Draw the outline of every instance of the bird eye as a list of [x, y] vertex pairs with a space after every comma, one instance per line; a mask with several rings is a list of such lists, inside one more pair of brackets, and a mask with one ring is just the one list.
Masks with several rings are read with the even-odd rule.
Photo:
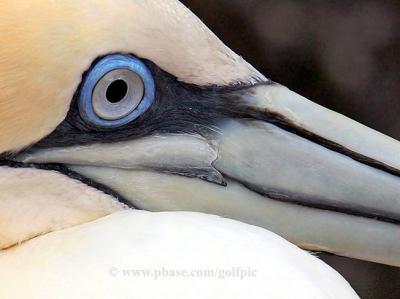
[[126, 124], [134, 120], [144, 113], [151, 105], [154, 101], [155, 95], [155, 85], [151, 73], [143, 62], [132, 56], [127, 55], [114, 54], [105, 57], [98, 61], [88, 73], [83, 82], [78, 98], [78, 106], [81, 117], [88, 123], [97, 127], [106, 128], [115, 128]]

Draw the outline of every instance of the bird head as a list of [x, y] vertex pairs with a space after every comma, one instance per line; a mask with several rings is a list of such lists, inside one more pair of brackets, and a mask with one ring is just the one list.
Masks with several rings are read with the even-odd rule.
[[272, 230], [305, 249], [332, 252], [340, 255], [394, 265], [400, 264], [400, 143], [341, 115], [326, 109], [268, 79], [227, 47], [189, 10], [176, 0], [52, 1], [7, 1], [0, 3], [0, 146], [1, 164], [13, 167], [30, 167], [54, 170], [111, 194], [132, 207], [154, 211], [196, 211], [220, 215]]

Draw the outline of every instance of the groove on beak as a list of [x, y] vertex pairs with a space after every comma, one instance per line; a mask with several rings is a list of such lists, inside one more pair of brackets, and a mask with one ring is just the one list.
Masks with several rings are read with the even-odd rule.
[[344, 154], [336, 152], [268, 123], [257, 121], [230, 121], [223, 126], [224, 134], [221, 135], [218, 158], [214, 165], [218, 170], [226, 176], [242, 183], [249, 189], [274, 199], [312, 207], [341, 212], [400, 224], [400, 178], [392, 174], [361, 163]]
[[[253, 92], [245, 96], [247, 104], [246, 111], [252, 118], [228, 121], [221, 125], [223, 133], [219, 138], [218, 159], [213, 164], [224, 176], [267, 198], [299, 206], [299, 215], [301, 219], [300, 206], [308, 208], [316, 214], [314, 226], [306, 225], [304, 220], [283, 218], [294, 226], [298, 225], [308, 231], [308, 237], [298, 240], [299, 232], [292, 234], [289, 228], [282, 235], [306, 248], [327, 251], [347, 256], [400, 266], [400, 244], [397, 240], [400, 236], [400, 142], [360, 124], [348, 118], [313, 103], [282, 86], [274, 85], [255, 87]], [[334, 225], [339, 231], [332, 232], [330, 227], [333, 223], [319, 216], [327, 213], [339, 219], [346, 215], [344, 223]], [[350, 226], [353, 236], [348, 234]], [[330, 236], [323, 235], [330, 232]]]

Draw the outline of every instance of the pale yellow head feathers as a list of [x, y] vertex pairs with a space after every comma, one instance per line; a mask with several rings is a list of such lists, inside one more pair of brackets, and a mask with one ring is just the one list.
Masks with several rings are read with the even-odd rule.
[[7, 248], [40, 235], [88, 222], [125, 209], [128, 207], [102, 192], [88, 186], [76, 180], [71, 179], [57, 172], [34, 169], [0, 167], [0, 250]]
[[68, 111], [70, 102], [84, 72], [91, 64], [96, 57], [115, 52], [128, 52], [153, 61], [160, 67], [186, 82], [201, 85], [225, 85], [240, 82], [249, 82], [264, 78], [257, 71], [229, 49], [212, 33], [186, 8], [176, 0], [86, 0], [54, 1], [48, 0], [14, 1], [4, 0], [0, 4], [0, 152], [15, 151], [33, 143], [50, 133], [63, 119]]

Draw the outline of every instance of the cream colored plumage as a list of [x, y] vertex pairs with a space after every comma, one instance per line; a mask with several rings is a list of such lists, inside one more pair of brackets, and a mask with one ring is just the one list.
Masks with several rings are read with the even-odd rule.
[[[227, 47], [196, 17], [177, 0], [8, 1], [0, 2], [0, 117], [0, 256], [0, 299], [97, 298], [144, 298], [186, 298], [351, 299], [359, 297], [339, 274], [314, 256], [265, 229], [240, 222], [206, 214], [182, 212], [151, 212], [134, 210], [118, 200], [124, 195], [125, 203], [153, 211], [187, 210], [221, 215], [270, 229], [308, 249], [324, 250], [353, 257], [400, 266], [397, 248], [400, 232], [397, 224], [399, 180], [395, 175], [400, 161], [394, 157], [381, 157], [381, 153], [395, 153], [399, 147], [397, 142], [340, 116], [312, 104], [283, 87], [272, 83]], [[150, 60], [188, 90], [195, 85], [211, 90], [216, 102], [221, 95], [209, 86], [229, 87], [224, 97], [236, 92], [242, 109], [254, 107], [258, 114], [272, 114], [260, 119], [224, 119], [209, 126], [217, 132], [210, 138], [198, 132], [169, 134], [159, 133], [139, 138], [106, 144], [102, 141], [46, 148], [11, 156], [43, 139], [62, 123], [74, 103], [73, 98], [85, 73], [96, 58], [111, 53], [131, 53], [142, 59]], [[373, 182], [367, 192], [358, 192], [347, 180], [355, 173]], [[296, 183], [290, 191], [297, 201], [293, 203], [272, 187], [284, 185], [292, 177]], [[372, 137], [373, 145], [382, 142], [384, 151], [371, 149], [366, 137], [357, 142], [343, 135], [344, 131]], [[275, 126], [275, 117], [296, 129], [289, 132]], [[246, 270], [246, 277], [226, 277], [232, 269]], [[347, 153], [345, 148], [369, 159], [366, 165]], [[326, 177], [340, 187], [332, 201], [332, 185], [326, 184]], [[317, 144], [309, 135], [332, 142], [329, 146]], [[319, 127], [321, 118], [325, 118], [330, 130]], [[54, 170], [47, 163], [63, 164], [63, 169]], [[367, 195], [365, 202], [353, 199], [358, 194]], [[182, 169], [188, 170], [185, 177], [173, 175]], [[353, 239], [346, 238], [348, 225], [352, 228]], [[371, 240], [368, 231], [380, 232]], [[384, 204], [377, 202], [375, 196], [385, 198]], [[297, 132], [302, 126], [306, 129], [304, 136]], [[170, 274], [184, 271], [186, 276]], [[316, 203], [307, 201], [317, 195]], [[239, 82], [243, 88], [234, 90]], [[316, 167], [315, 161], [325, 161]], [[209, 171], [214, 177], [210, 184]], [[281, 145], [295, 145], [282, 149]]]

